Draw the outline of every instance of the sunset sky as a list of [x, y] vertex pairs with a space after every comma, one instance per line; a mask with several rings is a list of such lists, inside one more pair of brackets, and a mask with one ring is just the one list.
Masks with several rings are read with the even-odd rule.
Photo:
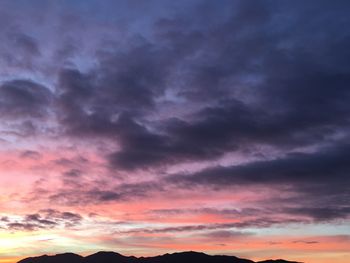
[[146, 0], [0, 0], [0, 263], [12, 263], [29, 256], [70, 252], [86, 255], [102, 250], [114, 251], [127, 255], [146, 256], [178, 251], [194, 250], [214, 254], [225, 254], [254, 259], [281, 258], [312, 263], [349, 263], [350, 256], [350, 1], [316, 1]]

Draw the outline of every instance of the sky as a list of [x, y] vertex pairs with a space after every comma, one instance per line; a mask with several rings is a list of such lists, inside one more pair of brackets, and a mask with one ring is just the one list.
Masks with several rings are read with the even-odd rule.
[[281, 258], [312, 263], [347, 263], [350, 257], [350, 11], [350, 1], [271, 1], [123, 0], [56, 0], [0, 0], [0, 263], [14, 263], [23, 257], [69, 252], [86, 255], [102, 250], [115, 251], [126, 255], [147, 256], [179, 251], [195, 250], [213, 254], [225, 254], [254, 259]]

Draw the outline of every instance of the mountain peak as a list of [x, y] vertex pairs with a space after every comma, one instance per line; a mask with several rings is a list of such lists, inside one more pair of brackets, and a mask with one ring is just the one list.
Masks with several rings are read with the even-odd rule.
[[125, 257], [119, 253], [112, 251], [100, 251], [98, 252], [97, 252], [88, 256], [88, 257], [97, 256], [118, 256]]

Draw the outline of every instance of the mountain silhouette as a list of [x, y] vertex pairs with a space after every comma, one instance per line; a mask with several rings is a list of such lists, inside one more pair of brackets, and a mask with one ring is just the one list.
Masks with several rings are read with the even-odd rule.
[[[212, 256], [204, 253], [190, 251], [188, 252], [182, 252], [151, 257], [142, 257], [138, 258], [133, 256], [124, 256], [118, 253], [112, 252], [100, 252], [84, 257], [76, 254], [70, 253], [59, 254], [51, 256], [45, 255], [37, 257], [32, 257], [21, 260], [17, 263], [198, 263], [255, 263], [254, 261], [233, 256], [217, 255]], [[297, 263], [299, 262], [289, 261], [279, 259], [277, 260], [270, 260], [260, 261], [256, 263]]]
[[65, 254], [60, 254], [52, 256], [44, 255], [43, 256], [27, 258], [20, 261], [17, 263], [81, 263], [85, 262], [85, 258], [79, 255], [71, 253], [63, 253]]

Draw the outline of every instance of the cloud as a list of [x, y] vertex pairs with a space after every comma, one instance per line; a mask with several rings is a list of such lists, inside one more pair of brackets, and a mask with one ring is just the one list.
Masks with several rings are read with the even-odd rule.
[[[104, 182], [99, 183], [95, 182], [90, 182], [83, 183], [78, 177], [76, 181], [64, 181], [69, 184], [62, 188], [50, 192], [48, 197], [46, 192], [44, 197], [53, 202], [68, 205], [99, 204], [109, 202], [127, 202], [133, 200], [138, 200], [150, 196], [151, 193], [163, 191], [162, 186], [156, 182], [125, 183], [115, 186], [111, 183], [109, 187], [106, 187]], [[76, 188], [80, 186], [80, 190]], [[41, 196], [42, 199], [44, 196]]]
[[12, 21], [6, 21], [10, 18], [5, 16], [4, 20], [8, 27], [0, 28], [2, 35], [0, 38], [1, 40], [1, 44], [0, 58], [2, 59], [1, 63], [4, 68], [5, 73], [8, 68], [15, 68], [23, 70], [35, 70], [39, 65], [39, 61], [41, 57], [41, 49], [40, 44], [37, 39], [30, 35], [24, 32], [17, 23], [12, 23]]
[[22, 79], [18, 79], [5, 82], [0, 85], [0, 117], [3, 119], [10, 119], [33, 118], [42, 118], [49, 115], [50, 108], [49, 108], [52, 98], [52, 93], [45, 87], [40, 84], [33, 82], [29, 80]]
[[169, 178], [170, 181], [177, 182], [191, 183], [192, 185], [201, 184], [226, 186], [235, 185], [264, 184], [268, 185], [273, 184], [290, 184], [301, 187], [306, 185], [312, 183], [314, 187], [331, 185], [337, 187], [332, 190], [337, 191], [347, 187], [346, 181], [347, 183], [347, 175], [350, 170], [350, 166], [348, 165], [347, 158], [350, 149], [348, 145], [334, 147], [321, 149], [313, 153], [291, 153], [283, 157], [271, 160], [255, 161], [240, 165], [232, 166], [223, 166], [211, 167], [192, 174], [175, 175]]
[[[86, 106], [95, 108], [90, 114], [81, 116], [82, 124], [81, 134], [92, 130], [96, 135], [109, 136], [118, 141], [122, 147], [109, 156], [110, 164], [119, 169], [131, 170], [170, 165], [181, 162], [216, 160], [230, 152], [248, 150], [259, 145], [268, 145], [276, 148], [293, 149], [327, 142], [340, 131], [346, 132], [349, 128], [348, 115], [350, 109], [347, 102], [350, 95], [347, 85], [349, 81], [346, 62], [342, 67], [329, 57], [341, 57], [333, 47], [346, 45], [348, 36], [335, 39], [326, 38], [322, 45], [313, 49], [309, 48], [320, 36], [316, 34], [310, 34], [310, 25], [303, 27], [300, 36], [292, 36], [290, 27], [299, 27], [301, 23], [297, 15], [293, 21], [285, 21], [285, 27], [275, 29], [273, 24], [282, 18], [273, 12], [273, 6], [260, 2], [255, 5], [240, 2], [235, 8], [235, 12], [220, 23], [196, 27], [194, 22], [185, 18], [161, 19], [156, 23], [155, 30], [158, 43], [156, 47], [149, 43], [140, 48], [134, 48], [123, 54], [132, 61], [124, 63], [129, 70], [139, 69], [134, 74], [126, 70], [110, 73], [124, 57], [117, 56], [109, 60], [109, 69], [105, 70], [101, 67], [98, 74], [105, 76], [94, 84], [104, 87], [112, 86], [102, 80], [111, 79], [114, 89], [99, 89], [98, 99], [91, 102], [86, 98]], [[188, 104], [196, 105], [190, 114], [174, 117], [169, 113], [169, 118], [149, 121], [148, 116], [155, 113], [160, 105], [159, 101], [170, 89], [173, 95], [169, 103], [181, 104], [181, 100]], [[143, 78], [145, 72], [151, 71], [148, 77], [154, 77], [153, 72], [159, 72], [158, 76], [148, 80], [144, 80], [143, 85], [121, 82], [127, 74], [139, 76], [137, 81]], [[323, 34], [327, 35], [332, 33], [335, 25], [328, 25], [327, 18], [323, 12], [314, 14], [325, 27]], [[317, 59], [325, 53], [332, 54], [321, 62]], [[135, 53], [142, 59], [136, 64], [132, 64]], [[154, 58], [148, 54], [155, 48]], [[125, 96], [125, 92], [134, 92], [132, 96]], [[138, 111], [134, 110], [134, 101], [138, 104]], [[168, 80], [172, 85], [169, 89], [165, 84]], [[140, 95], [148, 97], [141, 101]], [[79, 124], [79, 120], [69, 123]], [[170, 69], [165, 73], [161, 73], [165, 69]], [[316, 7], [310, 6], [310, 11]], [[134, 114], [122, 114], [126, 112]]]
[[[266, 217], [261, 218], [252, 220], [244, 220], [239, 222], [227, 223], [208, 224], [192, 225], [183, 225], [167, 227], [159, 228], [142, 228], [129, 230], [121, 233], [127, 233], [131, 234], [136, 233], [178, 233], [182, 232], [186, 233], [193, 232], [199, 232], [203, 231], [207, 234], [210, 233], [214, 236], [215, 234], [223, 236], [227, 235], [230, 229], [251, 228], [263, 228], [270, 227], [274, 225], [277, 225], [289, 223], [299, 223], [300, 221], [293, 219], [282, 220], [274, 219]], [[232, 236], [239, 233], [242, 234], [241, 232], [230, 231]], [[221, 229], [225, 230], [226, 229], [228, 232], [216, 232], [217, 231], [221, 230]], [[212, 232], [207, 232], [208, 231], [214, 231]]]
[[64, 176], [69, 177], [74, 177], [72, 178], [79, 177], [82, 173], [82, 171], [78, 169], [72, 169], [70, 170], [65, 172], [64, 175]]
[[39, 159], [41, 158], [41, 154], [39, 152], [30, 150], [25, 150], [27, 151], [23, 151], [20, 155], [21, 158], [27, 158], [32, 159], [36, 160], [34, 159]]
[[247, 232], [231, 231], [223, 230], [220, 230], [216, 231], [212, 231], [205, 234], [206, 237], [216, 240], [229, 239], [240, 239], [245, 236], [249, 236], [254, 234], [253, 233]]
[[311, 240], [310, 241], [304, 240], [297, 240], [293, 241], [293, 243], [297, 243], [308, 244], [316, 244], [321, 243], [319, 241], [315, 241]]
[[84, 217], [76, 213], [68, 212], [61, 212], [57, 210], [51, 209], [44, 209], [46, 210], [41, 210], [37, 213], [33, 214], [28, 214], [20, 218], [18, 217], [2, 217], [0, 221], [2, 222], [3, 228], [8, 230], [19, 231], [35, 231], [43, 229], [65, 228], [69, 228], [74, 227], [80, 224]]
[[29, 55], [35, 56], [39, 56], [40, 54], [40, 50], [37, 41], [33, 38], [32, 37], [22, 33], [11, 33], [13, 34], [9, 34], [9, 38], [12, 44], [18, 49], [24, 52]]
[[301, 215], [308, 216], [312, 218], [317, 221], [330, 221], [336, 219], [346, 219], [350, 217], [350, 206], [346, 206], [340, 205], [338, 207], [331, 204], [327, 204], [321, 207], [303, 207], [291, 208], [285, 209], [285, 212], [296, 215]]

